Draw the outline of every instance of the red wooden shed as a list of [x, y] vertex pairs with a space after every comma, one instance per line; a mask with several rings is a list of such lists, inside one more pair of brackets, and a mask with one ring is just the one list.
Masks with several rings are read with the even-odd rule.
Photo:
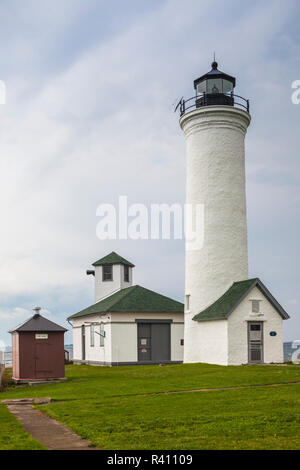
[[18, 383], [51, 379], [62, 379], [65, 377], [64, 362], [64, 334], [67, 330], [39, 314], [40, 308], [35, 308], [36, 313], [28, 320], [9, 332], [12, 334], [12, 352], [13, 374], [13, 380]]

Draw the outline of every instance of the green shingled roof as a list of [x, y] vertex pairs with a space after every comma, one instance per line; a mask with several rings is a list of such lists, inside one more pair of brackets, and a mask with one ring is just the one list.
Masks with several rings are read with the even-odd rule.
[[69, 317], [68, 320], [87, 315], [111, 312], [134, 312], [167, 313], [184, 312], [184, 304], [157, 293], [137, 285], [119, 291], [81, 311]]
[[254, 286], [258, 287], [282, 317], [284, 319], [288, 319], [289, 316], [264, 285], [258, 278], [236, 282], [216, 301], [204, 310], [193, 317], [193, 320], [200, 322], [203, 321], [225, 319], [229, 316], [252, 289]]
[[104, 257], [93, 263], [93, 266], [105, 265], [120, 264], [127, 265], [131, 267], [134, 267], [134, 264], [133, 264], [122, 257], [116, 253], [115, 252], [111, 252], [111, 253]]

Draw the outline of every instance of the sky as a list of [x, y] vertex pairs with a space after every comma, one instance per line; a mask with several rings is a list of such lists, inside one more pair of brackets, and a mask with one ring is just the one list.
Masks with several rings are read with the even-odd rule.
[[1, 219], [0, 242], [0, 340], [10, 345], [9, 330], [32, 315], [32, 309], [37, 303], [48, 318], [69, 328], [65, 342], [71, 342], [70, 326], [66, 321], [67, 317], [94, 302], [93, 278], [84, 274], [93, 262], [113, 250], [135, 264], [134, 282], [181, 301], [184, 297], [184, 242], [180, 240], [101, 240], [96, 236], [97, 208], [102, 203], [117, 204], [119, 195], [127, 195], [129, 203], [184, 203], [185, 187], [185, 141], [173, 107], [180, 98], [193, 96], [193, 80], [209, 70], [214, 51], [220, 69], [237, 77], [236, 93], [250, 99], [252, 122], [246, 138], [247, 207], [250, 277], [259, 277], [292, 317], [284, 325], [284, 340], [300, 339], [299, 239], [300, 177], [299, 141], [300, 106], [292, 103], [292, 82], [300, 79], [300, 31], [297, 24], [300, 8], [298, 0], [272, 0], [245, 2], [234, 0], [113, 0], [109, 2], [100, 0], [2, 0], [0, 4], [0, 78], [6, 84], [6, 103], [0, 105], [0, 193]]

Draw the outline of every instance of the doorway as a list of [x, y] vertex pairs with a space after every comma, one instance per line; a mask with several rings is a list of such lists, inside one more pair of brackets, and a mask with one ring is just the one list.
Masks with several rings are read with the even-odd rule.
[[138, 323], [138, 362], [150, 362], [154, 363], [165, 362], [169, 362], [171, 358], [170, 357], [170, 323], [151, 323], [153, 322], [145, 323]]
[[51, 344], [47, 341], [48, 342], [42, 341], [44, 342], [36, 342], [35, 347], [35, 378], [40, 379], [51, 376], [53, 373], [53, 361], [51, 361]]
[[248, 363], [263, 363], [263, 322], [248, 322]]

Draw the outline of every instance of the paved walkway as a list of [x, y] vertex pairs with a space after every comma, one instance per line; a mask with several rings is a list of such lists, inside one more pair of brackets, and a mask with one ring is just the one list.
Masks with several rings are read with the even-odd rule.
[[[90, 441], [81, 438], [67, 427], [53, 419], [46, 416], [32, 406], [33, 400], [29, 401], [25, 400], [21, 401], [13, 400], [7, 400], [5, 404], [8, 408], [22, 424], [25, 430], [32, 435], [32, 437], [44, 445], [48, 450], [96, 450], [93, 448], [89, 447]], [[46, 403], [41, 400], [35, 400], [36, 403]]]

